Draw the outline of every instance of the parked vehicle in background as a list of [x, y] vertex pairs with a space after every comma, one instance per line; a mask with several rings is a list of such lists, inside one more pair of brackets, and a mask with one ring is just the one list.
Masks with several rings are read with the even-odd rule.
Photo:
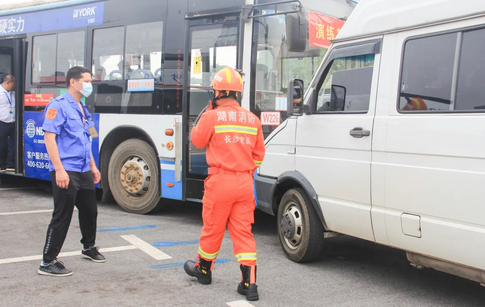
[[[189, 137], [192, 123], [209, 101], [210, 82], [215, 73], [225, 66], [236, 67], [243, 70], [246, 76], [242, 106], [258, 115], [275, 119], [264, 124], [265, 136], [281, 123], [280, 113], [285, 113], [286, 80], [291, 76], [310, 79], [326, 49], [308, 45], [309, 20], [328, 20], [317, 24], [321, 26], [341, 25], [356, 4], [345, 0], [324, 0], [330, 4], [325, 11], [336, 18], [325, 17], [320, 10], [322, 1], [308, 0], [294, 1], [242, 0], [185, 0], [181, 1], [155, 0], [130, 1], [126, 0], [84, 0], [60, 1], [54, 0], [49, 4], [22, 8], [0, 9], [0, 79], [7, 74], [14, 74], [16, 78], [17, 124], [17, 162], [15, 175], [50, 180], [48, 169], [49, 157], [46, 152], [41, 125], [44, 119], [44, 108], [50, 100], [65, 92], [65, 74], [69, 68], [78, 65], [90, 68], [93, 74], [93, 93], [85, 102], [94, 119], [99, 138], [93, 139], [93, 155], [102, 174], [103, 201], [113, 196], [119, 205], [129, 212], [146, 213], [156, 209], [161, 198], [168, 199], [201, 201], [203, 192], [203, 182], [207, 175], [205, 152], [192, 146]], [[320, 31], [319, 40], [324, 40], [334, 32]]]

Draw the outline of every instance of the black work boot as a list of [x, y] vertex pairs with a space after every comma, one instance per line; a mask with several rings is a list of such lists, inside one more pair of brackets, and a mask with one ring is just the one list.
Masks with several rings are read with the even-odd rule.
[[245, 295], [248, 301], [255, 301], [259, 300], [259, 296], [257, 291], [256, 278], [256, 265], [252, 266], [247, 266], [239, 265], [242, 273], [242, 279], [238, 286], [237, 291], [240, 294]]
[[200, 258], [196, 262], [191, 260], [186, 261], [184, 265], [184, 269], [186, 273], [190, 276], [197, 277], [199, 283], [206, 285], [211, 284], [212, 279], [211, 275], [212, 265], [212, 261], [208, 261], [204, 259]]

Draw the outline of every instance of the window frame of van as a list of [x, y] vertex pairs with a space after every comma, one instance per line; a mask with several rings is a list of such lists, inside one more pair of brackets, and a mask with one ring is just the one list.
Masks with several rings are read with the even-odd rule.
[[[463, 33], [480, 30], [485, 30], [485, 25], [475, 25], [446, 30], [433, 32], [411, 36], [407, 37], [403, 42], [401, 48], [401, 56], [399, 68], [399, 77], [398, 81], [399, 83], [397, 91], [395, 108], [397, 112], [404, 115], [409, 114], [424, 114], [428, 115], [433, 114], [460, 114], [469, 113], [473, 114], [480, 113], [485, 113], [485, 109], [469, 110], [400, 110], [400, 103], [402, 82], [406, 44], [411, 40], [422, 39], [443, 35], [457, 33], [457, 38], [455, 48], [459, 45], [458, 54], [456, 54], [456, 48], [455, 51], [454, 60], [453, 67], [454, 65], [452, 80], [452, 87], [454, 87], [454, 105], [456, 105], [456, 96], [458, 84], [458, 72], [459, 74], [461, 56], [463, 48]], [[453, 95], [453, 88], [452, 93]]]
[[[320, 69], [314, 80], [311, 82], [310, 87], [316, 91], [314, 99], [318, 99], [318, 92], [321, 88], [335, 59], [371, 54], [375, 55], [380, 54], [382, 46], [382, 39], [378, 38], [360, 42], [337, 46], [329, 51], [329, 54], [321, 64], [324, 69]], [[310, 111], [315, 115], [342, 114], [368, 114], [370, 108], [366, 111], [323, 111], [317, 112], [317, 103], [314, 103], [314, 109]]]

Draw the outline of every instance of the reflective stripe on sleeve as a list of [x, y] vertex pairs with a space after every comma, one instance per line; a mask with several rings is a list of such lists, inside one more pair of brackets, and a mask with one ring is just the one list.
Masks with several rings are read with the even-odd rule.
[[262, 162], [263, 161], [259, 161], [255, 160], [254, 161], [257, 167], [258, 165], [258, 167], [261, 166]]

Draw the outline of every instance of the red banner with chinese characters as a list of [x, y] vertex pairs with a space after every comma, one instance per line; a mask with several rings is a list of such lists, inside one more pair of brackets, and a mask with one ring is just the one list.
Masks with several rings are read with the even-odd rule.
[[331, 44], [330, 40], [335, 39], [338, 33], [344, 24], [344, 21], [337, 19], [313, 12], [308, 12], [309, 36], [309, 45], [322, 48], [329, 48]]
[[54, 99], [54, 95], [52, 94], [24, 94], [24, 106], [46, 106], [50, 101]]

